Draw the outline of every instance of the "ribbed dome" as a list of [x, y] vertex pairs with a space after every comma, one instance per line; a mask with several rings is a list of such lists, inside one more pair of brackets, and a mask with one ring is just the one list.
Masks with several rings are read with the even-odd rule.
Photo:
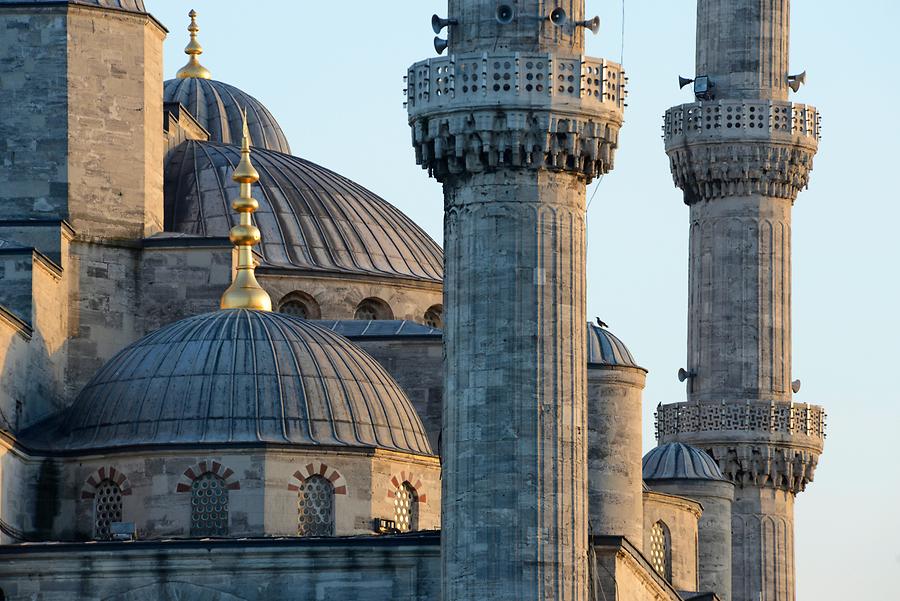
[[[265, 265], [342, 274], [397, 277], [442, 282], [442, 250], [432, 239], [397, 208], [350, 180], [305, 160], [276, 152], [256, 150], [251, 157], [261, 177], [253, 192], [261, 207], [253, 214], [264, 240], [259, 247]], [[238, 184], [231, 181], [231, 174], [240, 157], [239, 147], [205, 142], [187, 141], [177, 148], [167, 162], [165, 177], [165, 230], [203, 236], [226, 236], [239, 217], [231, 208], [231, 202], [238, 194]]]
[[423, 454], [432, 453], [420, 420], [411, 403], [389, 374], [369, 355], [344, 338], [318, 325], [278, 313], [238, 310], [226, 310], [188, 318], [151, 333], [117, 354], [93, 377], [64, 416], [53, 447], [67, 449], [89, 449], [143, 445], [269, 443], [276, 444], [374, 447]]
[[73, 4], [106, 8], [131, 12], [145, 13], [146, 11], [143, 0], [0, 0], [0, 5], [7, 4]]
[[227, 144], [239, 145], [242, 138], [242, 110], [246, 108], [249, 129], [253, 146], [259, 148], [290, 154], [290, 146], [278, 122], [263, 104], [250, 95], [235, 87], [219, 81], [198, 78], [171, 79], [164, 83], [164, 102], [177, 102], [184, 106], [199, 123], [209, 132], [211, 141]]
[[658, 446], [646, 454], [642, 461], [642, 478], [647, 481], [678, 479], [701, 480], [726, 480], [715, 461], [706, 453], [694, 447], [675, 442]]
[[620, 366], [640, 368], [624, 343], [605, 328], [593, 323], [587, 323], [588, 333], [587, 345], [589, 366]]

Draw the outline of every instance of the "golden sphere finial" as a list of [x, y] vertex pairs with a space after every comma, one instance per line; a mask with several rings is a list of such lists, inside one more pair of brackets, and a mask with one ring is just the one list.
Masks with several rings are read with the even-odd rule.
[[200, 29], [196, 21], [197, 12], [192, 9], [188, 14], [191, 20], [190, 24], [187, 28], [190, 34], [190, 40], [184, 51], [189, 57], [188, 63], [177, 72], [176, 77], [180, 79], [193, 78], [208, 79], [212, 79], [211, 74], [208, 70], [199, 63], [198, 57], [203, 53], [203, 49], [196, 37]]

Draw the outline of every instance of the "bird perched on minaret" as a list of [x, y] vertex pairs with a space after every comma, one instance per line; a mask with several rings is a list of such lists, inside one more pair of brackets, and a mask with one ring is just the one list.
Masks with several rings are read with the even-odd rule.
[[598, 317], [595, 318], [598, 326], [602, 328], [608, 328], [609, 326]]

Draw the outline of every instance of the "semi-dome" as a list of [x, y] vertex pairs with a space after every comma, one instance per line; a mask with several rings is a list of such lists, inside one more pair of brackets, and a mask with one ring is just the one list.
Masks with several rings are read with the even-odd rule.
[[604, 366], [633, 367], [642, 369], [636, 362], [625, 344], [617, 337], [604, 327], [593, 323], [587, 323], [588, 332], [587, 343], [588, 366]]
[[672, 480], [726, 480], [714, 459], [704, 452], [694, 447], [676, 442], [658, 446], [646, 454], [642, 461], [642, 476], [645, 481]]
[[283, 314], [239, 309], [218, 311], [181, 320], [148, 335], [116, 354], [89, 382], [60, 421], [60, 431], [54, 434], [54, 447], [71, 450], [145, 446], [267, 444], [379, 448], [418, 454], [432, 454], [417, 412], [395, 381], [372, 357], [346, 339], [318, 325]]
[[185, 107], [198, 122], [202, 126], [209, 132], [211, 141], [227, 144], [239, 145], [242, 137], [242, 111], [246, 109], [249, 129], [253, 147], [290, 154], [290, 147], [281, 127], [268, 109], [259, 101], [245, 92], [231, 85], [216, 80], [193, 78], [173, 79], [164, 82], [164, 103], [179, 103]]
[[[368, 190], [348, 179], [308, 161], [281, 153], [256, 149], [253, 154], [253, 163], [261, 176], [253, 195], [261, 205], [253, 216], [262, 233], [262, 243], [258, 248], [265, 266], [295, 269], [343, 275], [383, 276], [441, 283], [443, 278], [443, 256], [440, 247], [418, 226], [398, 209]], [[241, 157], [239, 147], [209, 142], [185, 141], [174, 151], [167, 162], [165, 172], [165, 230], [199, 236], [226, 237], [238, 218], [231, 208], [231, 202], [240, 192], [230, 176]]]

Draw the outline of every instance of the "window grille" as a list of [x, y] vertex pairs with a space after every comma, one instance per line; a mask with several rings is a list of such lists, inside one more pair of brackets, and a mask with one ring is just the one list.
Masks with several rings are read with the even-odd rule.
[[123, 508], [122, 491], [118, 485], [111, 480], [107, 479], [100, 482], [96, 488], [94, 500], [94, 538], [100, 540], [111, 540], [111, 522], [122, 522]]
[[672, 580], [671, 553], [671, 538], [669, 529], [663, 521], [657, 521], [652, 527], [650, 535], [650, 561], [655, 570], [668, 581]]
[[308, 306], [304, 302], [297, 300], [292, 300], [286, 302], [281, 305], [279, 311], [286, 314], [306, 319], [310, 318]]
[[331, 482], [322, 476], [315, 475], [306, 479], [300, 488], [298, 502], [298, 536], [333, 536], [335, 516], [334, 505], [334, 488]]
[[418, 496], [415, 489], [408, 482], [404, 482], [401, 486], [395, 493], [394, 499], [395, 509], [395, 520], [397, 529], [402, 532], [414, 531], [418, 529], [418, 516], [419, 512], [418, 501]]
[[229, 509], [228, 492], [224, 480], [211, 472], [207, 472], [195, 479], [191, 486], [191, 536], [224, 536], [228, 535]]
[[437, 329], [442, 329], [443, 327], [442, 309], [438, 306], [435, 306], [428, 309], [424, 316], [425, 325]]

